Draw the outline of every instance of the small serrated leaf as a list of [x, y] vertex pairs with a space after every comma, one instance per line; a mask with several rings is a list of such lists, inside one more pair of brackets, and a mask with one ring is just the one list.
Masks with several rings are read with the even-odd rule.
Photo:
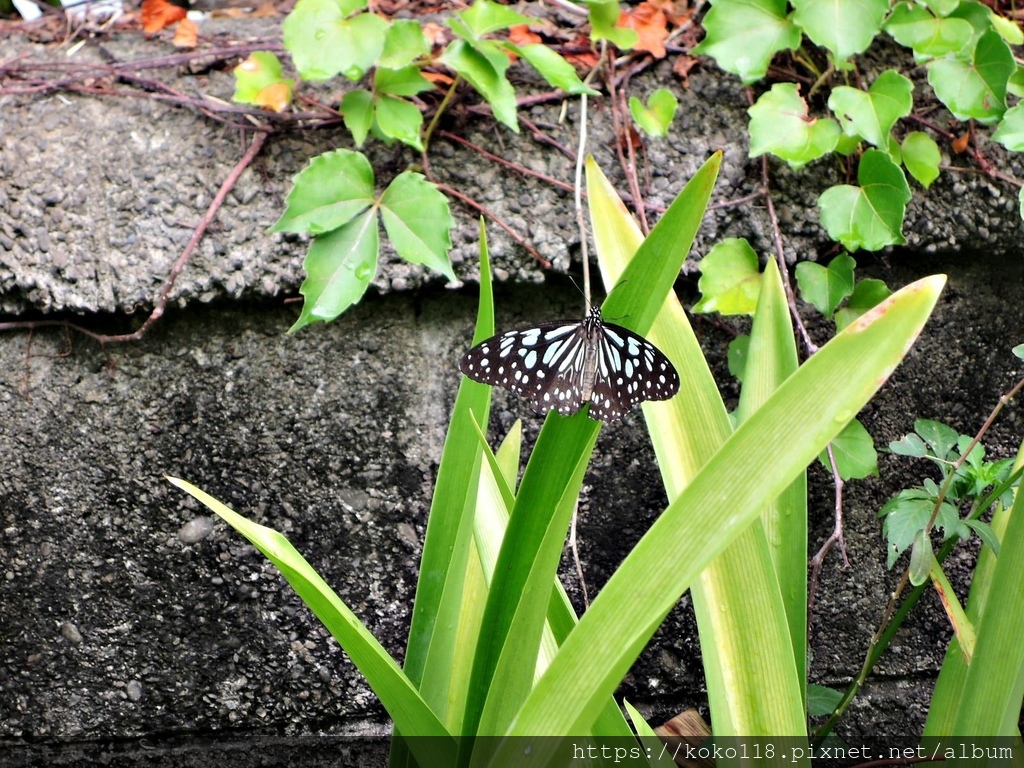
[[966, 526], [977, 533], [983, 544], [989, 547], [997, 557], [1000, 549], [1000, 542], [998, 537], [990, 525], [982, 521], [978, 520], [967, 519], [963, 521]]
[[914, 424], [915, 430], [928, 445], [933, 455], [943, 460], [955, 458], [952, 453], [953, 448], [957, 445], [961, 436], [952, 428], [938, 421], [927, 419], [917, 419]]
[[925, 531], [921, 530], [915, 535], [911, 552], [909, 575], [911, 583], [915, 586], [919, 586], [928, 580], [934, 557], [930, 539]]
[[600, 93], [584, 84], [579, 78], [574, 68], [569, 62], [548, 46], [541, 44], [516, 45], [508, 43], [504, 46], [521, 56], [551, 85], [574, 95], [586, 94], [592, 96], [596, 96]]
[[415, 21], [406, 19], [393, 21], [386, 32], [382, 51], [375, 63], [379, 68], [401, 69], [417, 59], [430, 54], [430, 45], [420, 24]]
[[510, 63], [506, 54], [493, 43], [488, 43], [497, 53], [497, 57], [487, 55], [487, 49], [482, 50], [464, 39], [456, 39], [448, 46], [441, 58], [442, 63], [454, 70], [482, 95], [491, 106], [495, 118], [518, 133], [515, 90], [504, 74]]
[[409, 66], [398, 69], [391, 69], [379, 67], [374, 72], [374, 92], [398, 96], [411, 96], [434, 87], [432, 83], [422, 75], [419, 69], [413, 66]]
[[516, 25], [528, 24], [533, 20], [508, 7], [489, 0], [475, 0], [469, 8], [458, 13], [458, 17], [473, 38], [479, 39], [490, 33]]
[[724, 315], [753, 314], [756, 308], [762, 276], [757, 255], [747, 241], [741, 238], [727, 238], [715, 245], [700, 263], [701, 276], [698, 284], [702, 297], [693, 308], [692, 312], [703, 313], [718, 312]]
[[374, 173], [365, 156], [355, 151], [341, 149], [316, 156], [304, 170], [295, 176], [292, 189], [287, 198], [285, 212], [270, 230], [318, 234], [328, 232], [344, 225], [374, 202]]
[[313, 322], [328, 322], [360, 300], [376, 273], [379, 248], [379, 237], [376, 211], [372, 209], [349, 221], [346, 225], [315, 239], [302, 263], [307, 275], [300, 289], [304, 299], [303, 308], [299, 318], [288, 332], [292, 333]]
[[449, 209], [447, 199], [435, 187], [420, 174], [409, 171], [405, 171], [393, 180], [381, 197], [380, 206], [384, 226], [398, 254], [409, 262], [426, 265], [454, 280], [455, 276], [448, 254], [451, 245], [450, 232], [454, 225]]
[[914, 433], [909, 433], [899, 440], [890, 442], [889, 449], [893, 454], [906, 456], [916, 458], [924, 458], [928, 453], [928, 447], [918, 434]]
[[375, 101], [374, 117], [378, 128], [384, 136], [396, 139], [420, 151], [424, 150], [420, 130], [424, 118], [418, 107], [403, 99], [381, 94]]
[[365, 141], [371, 127], [373, 118], [373, 98], [370, 92], [363, 90], [354, 90], [345, 94], [339, 106], [346, 127], [352, 135], [357, 147], [361, 147]]
[[306, 80], [326, 80], [340, 73], [352, 81], [359, 80], [373, 65], [383, 50], [388, 22], [374, 13], [363, 13], [347, 18], [354, 7], [362, 7], [365, 3], [352, 3], [345, 0], [298, 0], [293, 10], [285, 19], [282, 26], [284, 44], [302, 78]]

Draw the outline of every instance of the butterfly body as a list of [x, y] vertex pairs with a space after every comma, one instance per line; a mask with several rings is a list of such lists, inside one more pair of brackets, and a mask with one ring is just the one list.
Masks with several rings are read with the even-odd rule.
[[594, 306], [582, 322], [553, 322], [497, 335], [479, 344], [464, 355], [460, 362], [461, 371], [474, 380], [503, 387], [530, 399], [539, 414], [555, 409], [564, 416], [573, 414], [590, 402], [589, 416], [607, 423], [619, 419], [637, 403], [646, 400], [667, 400], [679, 390], [679, 374], [664, 354], [643, 337], [623, 327], [603, 321], [599, 308]]

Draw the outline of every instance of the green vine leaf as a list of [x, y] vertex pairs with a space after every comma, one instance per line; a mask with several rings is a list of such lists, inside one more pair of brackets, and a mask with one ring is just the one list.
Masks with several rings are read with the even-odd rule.
[[693, 49], [693, 53], [712, 56], [721, 68], [740, 77], [744, 84], [750, 84], [764, 78], [771, 60], [777, 51], [795, 49], [800, 45], [801, 31], [787, 15], [787, 0], [715, 0], [702, 21], [706, 34], [702, 42]]
[[856, 285], [845, 306], [837, 311], [834, 316], [837, 332], [841, 331], [859, 317], [880, 303], [892, 293], [884, 281], [871, 278], [859, 281]]
[[955, 11], [960, 4], [960, 0], [922, 0], [922, 4], [939, 16], [944, 17], [949, 15]]
[[996, 13], [993, 13], [990, 20], [996, 32], [1010, 45], [1021, 45], [1024, 41], [1024, 34], [1016, 23]]
[[937, 96], [958, 119], [965, 120], [973, 118], [984, 124], [994, 123], [1001, 118], [1006, 109], [1005, 99], [1008, 79], [1014, 74], [1016, 67], [1012, 53], [1003, 39], [994, 31], [990, 30], [979, 39], [968, 62], [953, 57], [930, 62], [928, 66], [928, 79]]
[[447, 200], [437, 189], [420, 174], [407, 170], [394, 179], [385, 191], [380, 201], [381, 213], [385, 228], [398, 254], [411, 263], [422, 264], [444, 274], [451, 280], [456, 279], [447, 252], [451, 248], [450, 231], [454, 226]]
[[1022, 220], [1024, 220], [1024, 186], [1018, 191], [1019, 209], [1019, 213]]
[[698, 284], [702, 297], [691, 311], [698, 313], [718, 312], [724, 315], [753, 314], [756, 308], [762, 278], [756, 253], [744, 238], [726, 238], [714, 246], [700, 262], [701, 277]]
[[232, 100], [241, 103], [252, 104], [263, 107], [274, 108], [279, 105], [290, 103], [294, 80], [283, 77], [281, 63], [274, 53], [262, 51], [254, 51], [240, 64], [234, 70], [236, 81], [236, 89]]
[[538, 44], [517, 45], [512, 43], [504, 42], [503, 47], [521, 56], [551, 85], [574, 95], [586, 94], [590, 96], [599, 96], [599, 92], [585, 85], [579, 78], [572, 64], [546, 45]]
[[422, 152], [424, 148], [420, 131], [424, 116], [417, 106], [403, 99], [385, 94], [379, 94], [375, 99], [373, 115], [374, 121], [373, 125], [384, 140], [395, 139]]
[[478, 91], [490, 105], [496, 118], [515, 132], [519, 131], [516, 115], [515, 90], [504, 75], [511, 62], [503, 50], [491, 41], [470, 42], [464, 39], [455, 39], [446, 49], [441, 58], [442, 63], [458, 73]]
[[417, 59], [429, 55], [430, 51], [430, 45], [419, 22], [406, 19], [393, 21], [387, 30], [382, 51], [376, 62], [377, 67], [397, 70], [407, 66]]
[[804, 261], [796, 265], [795, 274], [801, 297], [814, 306], [824, 317], [831, 318], [836, 309], [843, 300], [852, 294], [854, 287], [854, 272], [857, 262], [848, 254], [841, 254], [832, 260], [827, 267], [814, 262]]
[[816, 119], [809, 117], [807, 104], [799, 94], [797, 86], [791, 83], [777, 83], [747, 110], [751, 118], [749, 126], [750, 142], [750, 157], [756, 157], [769, 152], [783, 159], [793, 168], [799, 168], [833, 150], [841, 133], [838, 123], [831, 119]]
[[822, 222], [832, 239], [839, 241], [847, 250], [854, 252], [860, 248], [875, 251], [886, 246], [905, 242], [902, 231], [906, 203], [912, 194], [901, 169], [882, 150], [870, 149], [862, 156], [858, 170], [859, 186], [843, 185], [835, 186], [823, 192], [818, 201]]
[[303, 171], [295, 176], [293, 188], [286, 199], [286, 210], [270, 231], [286, 231], [318, 235], [342, 227], [374, 202], [374, 172], [364, 155], [348, 150], [341, 149], [316, 156]]
[[[859, 420], [853, 419], [831, 443], [839, 474], [843, 480], [862, 479], [869, 476], [878, 476], [877, 455], [871, 435]], [[827, 470], [832, 471], [827, 449], [819, 455], [819, 461]]]
[[621, 50], [630, 50], [638, 41], [639, 37], [637, 32], [631, 29], [618, 26], [620, 11], [618, 0], [583, 0], [588, 7], [592, 41], [596, 43], [602, 40], [607, 40]]
[[470, 7], [456, 14], [455, 18], [451, 20], [450, 26], [462, 37], [469, 39], [481, 39], [486, 35], [516, 25], [529, 24], [533, 19], [518, 13], [507, 6], [501, 5], [491, 0], [476, 0]]
[[750, 335], [742, 334], [733, 339], [728, 345], [727, 358], [727, 364], [729, 372], [740, 382], [744, 380], [746, 362], [748, 358], [750, 339]]
[[899, 43], [912, 49], [916, 59], [937, 58], [962, 50], [970, 43], [975, 30], [967, 20], [955, 18], [945, 18], [940, 15], [936, 15], [924, 7], [907, 2], [902, 2], [895, 7], [885, 25], [885, 31]]
[[875, 80], [867, 92], [847, 86], [836, 86], [828, 99], [828, 107], [835, 113], [844, 132], [850, 136], [858, 135], [877, 147], [886, 148], [890, 131], [897, 120], [909, 114], [913, 106], [913, 84], [909, 79], [893, 70], [887, 70]]
[[374, 74], [374, 92], [398, 96], [411, 96], [426, 90], [433, 89], [433, 84], [423, 76], [418, 68], [414, 66], [408, 66], [397, 69], [378, 67]]
[[346, 127], [352, 135], [357, 147], [362, 147], [371, 128], [373, 119], [373, 97], [370, 92], [363, 90], [354, 90], [345, 94], [340, 103], [339, 107]]
[[1011, 151], [1017, 152], [1024, 151], [1024, 105], [1019, 104], [1006, 111], [998, 127], [992, 135], [992, 139], [998, 142]]
[[938, 177], [941, 154], [937, 144], [928, 134], [921, 132], [912, 132], [906, 136], [901, 146], [901, 151], [903, 162], [909, 172], [925, 189], [929, 188], [931, 183]]
[[[887, 565], [891, 569], [902, 552], [913, 545], [915, 537], [924, 530], [937, 500], [937, 489], [931, 480], [926, 480], [924, 487], [906, 489], [885, 504], [879, 514], [884, 517], [883, 532], [887, 539], [888, 561]], [[954, 535], [960, 523], [958, 512], [948, 501], [944, 501], [940, 507], [935, 526], [943, 529], [945, 539]]]
[[306, 80], [326, 80], [340, 73], [353, 82], [361, 79], [372, 66], [383, 51], [388, 22], [374, 13], [362, 13], [349, 17], [353, 12], [366, 6], [366, 0], [298, 0], [293, 10], [286, 18], [282, 27], [284, 44], [302, 78]]
[[678, 100], [668, 89], [660, 88], [651, 93], [646, 106], [636, 96], [631, 96], [629, 100], [629, 109], [634, 120], [641, 129], [647, 134], [654, 137], [667, 137], [668, 129], [676, 113], [678, 106]]
[[815, 43], [829, 49], [833, 54], [838, 65], [867, 49], [878, 32], [889, 9], [889, 0], [792, 0], [795, 10], [792, 19], [808, 36]]
[[353, 219], [343, 226], [314, 240], [303, 262], [303, 267], [307, 274], [299, 291], [304, 297], [303, 308], [299, 318], [289, 330], [291, 334], [312, 322], [332, 320], [361, 299], [377, 270], [379, 239], [376, 211], [371, 209]]

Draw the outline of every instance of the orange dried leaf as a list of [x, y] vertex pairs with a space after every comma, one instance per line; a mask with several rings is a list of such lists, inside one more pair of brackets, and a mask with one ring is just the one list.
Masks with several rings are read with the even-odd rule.
[[689, 73], [699, 62], [699, 58], [683, 54], [677, 57], [673, 65], [673, 72], [680, 80], [685, 87], [689, 88], [689, 82], [688, 77]]
[[509, 28], [509, 42], [518, 45], [538, 44], [542, 42], [541, 36], [530, 31], [529, 26], [525, 25], [515, 25]]
[[428, 80], [438, 85], [449, 86], [454, 82], [453, 78], [442, 73], [426, 71], [422, 71], [421, 74]]
[[952, 147], [957, 154], [962, 154], [967, 150], [970, 139], [970, 133], [969, 131], [953, 140]]
[[650, 0], [650, 3], [664, 12], [669, 23], [674, 26], [680, 26], [691, 17], [693, 11], [690, 7], [688, 0]]
[[292, 89], [292, 85], [290, 81], [284, 81], [266, 87], [261, 90], [257, 96], [256, 101], [257, 106], [263, 107], [279, 113], [284, 111], [291, 102]]
[[562, 48], [561, 52], [564, 58], [575, 66], [587, 70], [592, 69], [597, 66], [599, 59], [597, 52], [593, 50], [590, 39], [587, 35], [581, 34], [569, 42]]
[[196, 23], [186, 17], [179, 22], [172, 43], [175, 47], [189, 48], [193, 48], [197, 45], [198, 31], [198, 27]]
[[447, 29], [443, 26], [434, 22], [425, 22], [421, 28], [423, 33], [431, 46], [444, 46], [448, 40]]
[[171, 3], [166, 0], [143, 0], [140, 15], [140, 19], [145, 34], [153, 34], [185, 18], [187, 13], [185, 8]]
[[628, 13], [623, 11], [620, 17], [618, 26], [629, 28], [637, 32], [639, 41], [633, 46], [635, 50], [649, 51], [655, 58], [664, 58], [667, 54], [664, 44], [669, 34], [667, 27], [667, 19], [665, 13], [650, 1], [641, 4]]

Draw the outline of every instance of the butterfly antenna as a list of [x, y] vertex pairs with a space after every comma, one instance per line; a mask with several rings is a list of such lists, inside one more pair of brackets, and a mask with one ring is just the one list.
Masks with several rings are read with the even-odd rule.
[[579, 141], [575, 174], [575, 205], [577, 222], [580, 233], [583, 268], [585, 311], [584, 316], [589, 316], [591, 308], [591, 295], [588, 240], [588, 235], [582, 205], [582, 182], [583, 168], [587, 135], [587, 94], [582, 94], [580, 98], [580, 118]]

